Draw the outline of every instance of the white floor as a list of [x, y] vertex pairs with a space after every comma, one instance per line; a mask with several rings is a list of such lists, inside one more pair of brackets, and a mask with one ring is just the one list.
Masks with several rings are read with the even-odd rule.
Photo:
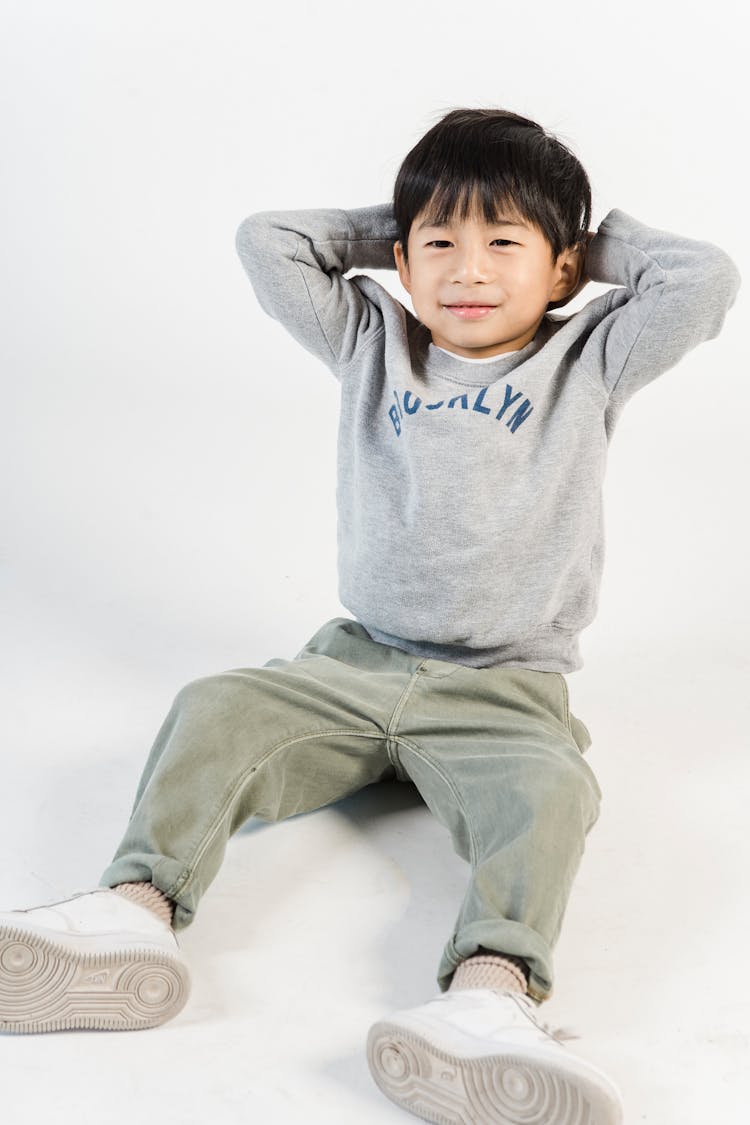
[[[122, 1125], [137, 1120], [172, 1125], [292, 1122], [371, 1125], [410, 1119], [381, 1096], [368, 1073], [363, 1046], [369, 1024], [391, 1009], [420, 1003], [436, 991], [435, 970], [465, 886], [466, 868], [411, 786], [395, 783], [372, 787], [326, 810], [271, 826], [253, 820], [231, 841], [226, 862], [181, 942], [193, 966], [194, 985], [189, 1004], [170, 1025], [140, 1033], [0, 1037], [3, 1122], [53, 1119], [63, 1125]], [[573, 1048], [608, 1070], [624, 1091], [627, 1125], [645, 1121], [657, 1125], [744, 1125], [750, 1098], [748, 1039], [750, 992], [745, 963], [750, 915], [747, 891], [747, 679], [743, 666], [716, 646], [715, 660], [697, 665], [689, 646], [675, 638], [649, 651], [608, 644], [597, 633], [587, 652], [587, 667], [569, 678], [573, 706], [595, 738], [588, 756], [604, 790], [603, 813], [589, 841], [557, 950], [555, 996], [543, 1009], [546, 1018], [579, 1032]], [[48, 902], [94, 884], [117, 844], [150, 739], [177, 689], [164, 672], [142, 677], [126, 660], [96, 663], [71, 630], [56, 633], [26, 606], [7, 619], [16, 659], [5, 676], [0, 907], [15, 908]]]

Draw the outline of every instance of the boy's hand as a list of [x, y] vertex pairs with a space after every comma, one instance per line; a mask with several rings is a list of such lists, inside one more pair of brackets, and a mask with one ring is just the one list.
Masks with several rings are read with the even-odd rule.
[[590, 280], [586, 270], [586, 252], [591, 241], [595, 236], [596, 232], [588, 230], [585, 241], [581, 245], [579, 249], [580, 259], [580, 271], [578, 280], [573, 290], [565, 297], [557, 301], [551, 302], [547, 307], [547, 311], [562, 307], [575, 298], [583, 289]]

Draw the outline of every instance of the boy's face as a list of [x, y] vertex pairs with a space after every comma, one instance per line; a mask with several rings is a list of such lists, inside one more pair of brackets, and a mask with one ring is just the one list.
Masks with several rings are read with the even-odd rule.
[[418, 319], [430, 330], [434, 344], [468, 358], [483, 358], [522, 348], [533, 339], [550, 302], [563, 300], [577, 287], [583, 259], [573, 247], [555, 259], [543, 233], [520, 216], [510, 213], [490, 225], [475, 207], [467, 219], [451, 219], [446, 226], [423, 225], [425, 210], [413, 220], [408, 239], [408, 265], [400, 242], [395, 242], [394, 255], [401, 282], [410, 295]]

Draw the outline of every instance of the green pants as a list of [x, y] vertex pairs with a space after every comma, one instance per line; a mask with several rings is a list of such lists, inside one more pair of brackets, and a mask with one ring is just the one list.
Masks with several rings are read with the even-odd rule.
[[189, 925], [201, 897], [219, 870], [229, 837], [251, 816], [273, 821], [328, 805], [374, 782], [395, 778], [413, 783], [432, 812], [450, 832], [456, 851], [471, 864], [468, 888], [438, 970], [438, 985], [445, 990], [457, 965], [480, 947], [522, 957], [530, 968], [529, 993], [540, 1002], [552, 993], [552, 953], [588, 832], [598, 817], [600, 789], [582, 753], [592, 741], [584, 725], [569, 710], [567, 684], [561, 673], [497, 666], [480, 668], [420, 657], [374, 641], [358, 622], [338, 616], [324, 624], [293, 660], [273, 659], [261, 668], [240, 669], [193, 681], [179, 692], [147, 760], [125, 837], [99, 883], [110, 887], [126, 881], [150, 881], [176, 903], [174, 927]]

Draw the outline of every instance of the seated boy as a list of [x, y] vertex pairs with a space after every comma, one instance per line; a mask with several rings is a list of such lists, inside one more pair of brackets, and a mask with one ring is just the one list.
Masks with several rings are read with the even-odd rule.
[[[341, 391], [337, 489], [340, 599], [353, 615], [327, 621], [294, 658], [197, 680], [179, 692], [146, 764], [126, 834], [98, 889], [51, 906], [0, 915], [0, 1030], [28, 1032], [75, 1028], [146, 1028], [172, 1018], [187, 1001], [188, 971], [173, 931], [188, 925], [221, 863], [229, 836], [251, 816], [274, 820], [324, 806], [384, 777], [412, 781], [470, 865], [469, 885], [438, 969], [439, 994], [417, 1008], [394, 1013], [369, 1030], [368, 1059], [375, 1081], [391, 1100], [428, 1121], [613, 1125], [622, 1119], [618, 1090], [604, 1074], [569, 1050], [536, 1013], [553, 987], [552, 953], [588, 832], [599, 816], [600, 787], [583, 756], [591, 741], [585, 725], [570, 711], [565, 674], [581, 667], [579, 634], [595, 617], [603, 560], [601, 491], [607, 447], [620, 411], [634, 393], [719, 330], [738, 289], [738, 273], [721, 249], [649, 228], [617, 209], [591, 234], [589, 179], [574, 154], [535, 123], [502, 110], [467, 109], [449, 112], [408, 154], [397, 175], [393, 203], [355, 209], [264, 212], [252, 215], [238, 228], [237, 249], [262, 307], [333, 372]], [[367, 274], [345, 276], [352, 270], [394, 266], [414, 304], [415, 317]], [[614, 286], [572, 316], [552, 314], [590, 279]]]

